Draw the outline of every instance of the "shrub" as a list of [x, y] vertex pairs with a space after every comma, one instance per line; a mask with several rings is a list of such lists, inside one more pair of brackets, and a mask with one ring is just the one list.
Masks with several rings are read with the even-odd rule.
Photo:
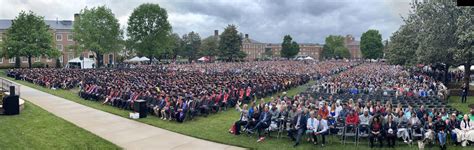
[[32, 64], [32, 68], [44, 68], [45, 66], [45, 64], [41, 62], [36, 62]]

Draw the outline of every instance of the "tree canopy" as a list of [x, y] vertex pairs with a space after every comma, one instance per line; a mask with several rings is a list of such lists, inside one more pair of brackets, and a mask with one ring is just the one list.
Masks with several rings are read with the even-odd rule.
[[128, 35], [132, 45], [137, 51], [139, 55], [150, 57], [150, 62], [153, 58], [162, 56], [169, 53], [176, 54], [172, 52], [167, 52], [176, 46], [174, 42], [171, 36], [171, 26], [168, 21], [168, 17], [167, 12], [164, 8], [162, 8], [157, 4], [145, 3], [135, 8], [128, 20], [127, 35]]
[[218, 46], [219, 52], [218, 54], [221, 59], [228, 61], [234, 61], [234, 60], [243, 58], [246, 56], [245, 52], [241, 51], [242, 41], [242, 36], [238, 33], [237, 28], [235, 25], [228, 25], [224, 30], [224, 31], [219, 37], [219, 42]]
[[344, 38], [343, 36], [333, 35], [329, 35], [325, 40], [325, 45], [323, 46], [322, 57], [327, 59], [332, 58], [351, 58], [349, 50], [344, 46]]
[[[444, 66], [445, 76], [447, 80], [447, 73], [450, 66], [456, 65], [463, 65], [467, 68], [470, 68], [474, 50], [472, 46], [474, 37], [473, 26], [474, 26], [472, 16], [474, 16], [472, 8], [466, 7], [457, 7], [455, 1], [432, 0], [412, 4], [412, 9], [407, 19], [404, 19], [405, 23], [399, 30], [392, 35], [388, 50], [389, 62], [396, 64], [400, 64], [404, 65], [411, 64], [415, 61], [416, 63], [429, 64], [435, 65], [440, 64]], [[469, 69], [465, 69], [465, 83], [468, 88], [470, 72]]]
[[74, 26], [74, 39], [79, 45], [79, 50], [85, 50], [85, 49], [93, 51], [97, 55], [96, 59], [98, 63], [98, 67], [101, 67], [103, 64], [103, 54], [120, 50], [122, 42], [122, 32], [119, 25], [118, 21], [110, 9], [104, 6], [98, 6], [90, 9], [86, 7], [80, 11], [78, 20], [75, 21]]
[[293, 41], [291, 36], [289, 35], [285, 35], [283, 39], [281, 53], [281, 57], [284, 57], [288, 59], [295, 57], [299, 52], [300, 49], [298, 44], [294, 41]]
[[202, 40], [202, 44], [199, 51], [199, 56], [209, 56], [213, 57], [218, 55], [218, 39], [215, 37], [213, 35]]
[[383, 46], [382, 39], [381, 35], [378, 30], [375, 30], [371, 29], [366, 32], [362, 34], [361, 39], [360, 45], [362, 56], [367, 59], [378, 59], [383, 57]]
[[188, 61], [192, 62], [190, 61], [197, 59], [197, 55], [201, 45], [201, 39], [198, 33], [197, 33], [193, 31], [189, 33], [182, 36], [183, 43], [183, 56], [188, 58]]
[[[13, 20], [12, 25], [6, 32], [5, 39], [3, 44], [3, 55], [9, 58], [15, 57], [19, 63], [19, 57], [26, 57], [28, 60], [28, 66], [30, 69], [32, 65], [31, 60], [32, 57], [39, 57], [43, 56], [54, 57], [58, 57], [60, 53], [53, 45], [53, 34], [49, 31], [49, 27], [44, 21], [43, 17], [37, 15], [31, 11], [27, 12], [21, 11], [17, 17]], [[18, 62], [15, 67], [20, 67]]]

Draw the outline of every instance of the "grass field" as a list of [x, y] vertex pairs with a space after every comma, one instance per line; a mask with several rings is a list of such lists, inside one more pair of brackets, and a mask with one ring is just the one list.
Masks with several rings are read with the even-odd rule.
[[[149, 116], [149, 117], [137, 120], [137, 121], [145, 123], [182, 134], [221, 143], [243, 147], [251, 149], [311, 149], [320, 148], [304, 141], [296, 148], [292, 148], [293, 142], [285, 136], [279, 139], [270, 137], [261, 143], [256, 143], [257, 139], [256, 135], [248, 136], [244, 134], [238, 136], [230, 134], [228, 132], [229, 127], [239, 118], [239, 113], [233, 109], [229, 109], [226, 111], [211, 115], [207, 117], [198, 117], [194, 120], [180, 124], [173, 121], [164, 121], [154, 116]], [[111, 106], [103, 105], [97, 102], [89, 101], [80, 98], [75, 92], [64, 90], [52, 90], [24, 81], [15, 81], [22, 84], [69, 100], [103, 111], [127, 118], [129, 111], [119, 109]], [[341, 145], [336, 137], [331, 136], [329, 139], [329, 144], [323, 149], [368, 149], [368, 142], [365, 140], [357, 147], [353, 144]], [[311, 82], [306, 85], [300, 86], [287, 91], [287, 94], [291, 96], [306, 90], [310, 84], [315, 82]], [[410, 147], [400, 142], [396, 149], [418, 149], [415, 145]], [[455, 149], [460, 147], [449, 147], [449, 149]], [[0, 73], [1, 78], [6, 76], [2, 73]]]
[[461, 99], [461, 97], [459, 96], [450, 96], [449, 99], [448, 104], [460, 111], [464, 113], [468, 113], [470, 111], [470, 107], [469, 109], [468, 105], [473, 104], [474, 104], [474, 97], [472, 96], [467, 98], [467, 103], [460, 103]]
[[99, 137], [60, 118], [55, 116], [52, 114], [29, 102], [25, 102], [25, 108], [20, 115], [8, 116], [0, 115], [0, 149], [120, 149], [119, 147]]

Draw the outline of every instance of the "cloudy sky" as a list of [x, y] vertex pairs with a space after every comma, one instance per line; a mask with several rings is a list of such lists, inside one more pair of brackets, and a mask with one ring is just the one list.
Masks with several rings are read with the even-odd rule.
[[324, 43], [324, 38], [328, 35], [342, 35], [351, 34], [360, 39], [361, 34], [369, 29], [376, 29], [380, 31], [384, 39], [388, 38], [393, 32], [397, 30], [402, 22], [401, 16], [406, 16], [409, 10], [409, 0], [0, 0], [0, 19], [12, 19], [22, 10], [32, 10], [46, 19], [73, 20], [73, 14], [79, 12], [82, 8], [104, 5], [110, 8], [119, 20], [122, 27], [126, 27], [127, 20], [133, 9], [143, 3], [157, 3], [168, 11], [169, 19], [174, 31], [181, 35], [193, 31], [197, 32], [203, 37], [211, 36], [216, 28], [220, 32], [229, 24], [236, 24], [240, 32], [249, 34], [250, 38], [263, 42], [272, 42], [277, 43], [281, 42], [284, 35], [289, 34], [298, 42]]

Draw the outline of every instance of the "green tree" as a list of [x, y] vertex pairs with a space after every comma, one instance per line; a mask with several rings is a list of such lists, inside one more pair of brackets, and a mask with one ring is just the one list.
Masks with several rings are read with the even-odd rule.
[[325, 44], [323, 46], [322, 55], [321, 53], [321, 58], [324, 59], [334, 58], [334, 50], [329, 47], [329, 45]]
[[213, 35], [202, 40], [202, 44], [199, 51], [199, 56], [209, 56], [213, 57], [218, 55], [218, 40]]
[[103, 54], [113, 52], [120, 50], [121, 47], [122, 35], [118, 21], [110, 9], [104, 6], [100, 6], [89, 9], [87, 7], [81, 10], [78, 20], [75, 21], [74, 26], [74, 39], [79, 45], [79, 50], [83, 50], [87, 49], [95, 53], [97, 57], [96, 58], [99, 67], [103, 66]]
[[182, 37], [184, 49], [183, 50], [183, 56], [187, 57], [189, 62], [196, 59], [197, 58], [198, 50], [200, 49], [201, 43], [201, 39], [198, 33], [197, 33], [193, 31], [189, 33], [184, 35]]
[[289, 59], [296, 56], [299, 52], [299, 45], [294, 41], [292, 41], [292, 37], [289, 35], [285, 35], [283, 39], [281, 53], [281, 57], [283, 57]]
[[[31, 58], [34, 57], [39, 57], [45, 55], [49, 57], [57, 57], [60, 52], [52, 46], [53, 44], [53, 34], [49, 31], [49, 27], [45, 23], [43, 17], [37, 15], [31, 11], [27, 13], [28, 12], [21, 11], [17, 17], [13, 20], [12, 25], [6, 32], [4, 44], [4, 48], [3, 55], [9, 58], [15, 57], [17, 60], [21, 57], [26, 57], [28, 60], [28, 66], [30, 69], [32, 65]], [[20, 67], [18, 64], [16, 67]]]
[[375, 30], [371, 29], [366, 32], [362, 34], [361, 39], [360, 45], [361, 49], [361, 52], [364, 58], [369, 59], [378, 59], [383, 57], [383, 46], [382, 39], [381, 35], [378, 30]]
[[219, 57], [227, 61], [233, 61], [237, 59], [241, 59], [245, 57], [247, 57], [246, 56], [245, 52], [241, 51], [242, 41], [242, 36], [238, 33], [237, 28], [235, 25], [228, 25], [225, 29], [223, 33], [219, 36], [219, 45], [218, 43], [219, 54], [218, 52]]
[[343, 58], [350, 59], [351, 57], [351, 55], [349, 51], [346, 47], [342, 46], [339, 46], [335, 48], [334, 51], [334, 56], [337, 58]]
[[170, 37], [171, 33], [171, 26], [168, 21], [168, 17], [167, 12], [164, 8], [162, 8], [157, 4], [145, 3], [134, 9], [128, 21], [127, 33], [130, 38], [131, 43], [133, 44], [139, 55], [146, 56], [150, 58], [150, 62], [157, 56], [162, 56], [168, 53], [168, 49], [169, 50], [175, 46], [172, 37]]
[[329, 58], [350, 58], [350, 54], [349, 50], [345, 47], [344, 46], [344, 36], [330, 35], [325, 39], [325, 44], [323, 47], [323, 53], [324, 57]]
[[465, 86], [469, 88], [471, 70], [469, 69], [472, 64], [473, 55], [474, 47], [473, 48], [474, 42], [474, 19], [471, 17], [474, 16], [474, 11], [472, 8], [466, 7], [461, 7], [463, 8], [458, 8], [456, 9], [460, 9], [458, 13], [460, 13], [456, 21], [457, 28], [455, 32], [455, 35], [457, 39], [458, 49], [454, 54], [455, 54], [455, 59], [457, 59], [460, 63], [464, 65], [465, 71], [464, 77], [464, 82]]
[[184, 43], [180, 36], [176, 33], [172, 33], [170, 37], [171, 41], [170, 45], [171, 45], [169, 53], [171, 55], [172, 59], [176, 59], [179, 54], [182, 54], [183, 50], [183, 43]]
[[398, 31], [394, 32], [392, 36], [390, 37], [390, 41], [387, 47], [386, 59], [392, 64], [403, 65], [415, 65], [416, 63], [416, 55], [414, 55], [416, 52], [417, 47], [418, 49], [418, 43], [414, 40], [412, 39], [416, 39], [416, 34], [412, 34], [416, 32], [416, 24], [411, 23], [403, 25], [402, 25]]

